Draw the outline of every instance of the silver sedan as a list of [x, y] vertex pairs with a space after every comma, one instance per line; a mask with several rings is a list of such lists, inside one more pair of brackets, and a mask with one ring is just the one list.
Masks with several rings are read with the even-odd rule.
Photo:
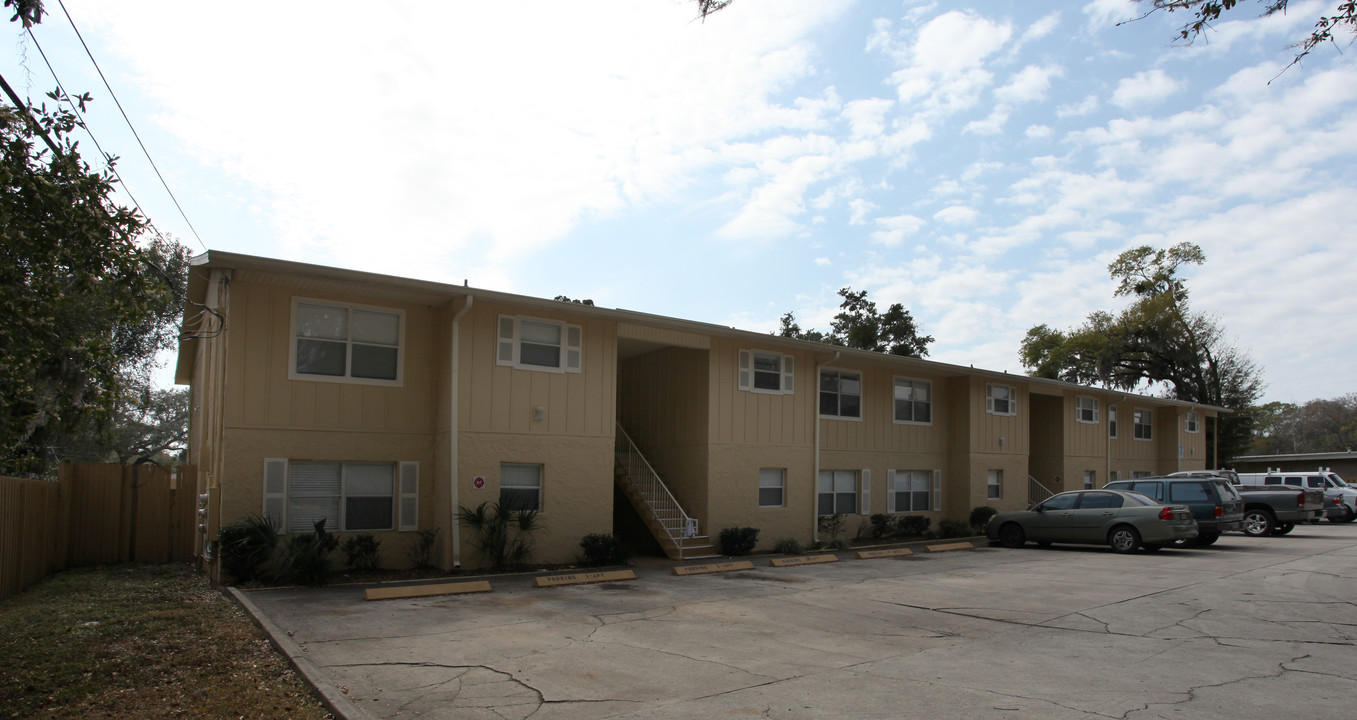
[[1029, 510], [1001, 513], [990, 520], [986, 528], [987, 538], [1009, 548], [1020, 547], [1030, 540], [1043, 545], [1067, 543], [1109, 545], [1116, 553], [1130, 553], [1141, 547], [1151, 552], [1175, 541], [1195, 538], [1199, 530], [1188, 506], [1165, 506], [1139, 493], [1108, 490], [1079, 490], [1054, 495]]

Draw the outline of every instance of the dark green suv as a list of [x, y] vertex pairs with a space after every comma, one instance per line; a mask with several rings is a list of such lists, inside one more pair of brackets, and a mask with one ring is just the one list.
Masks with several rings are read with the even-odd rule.
[[1223, 532], [1243, 529], [1244, 504], [1239, 494], [1226, 479], [1215, 477], [1146, 477], [1107, 483], [1106, 489], [1136, 492], [1168, 505], [1187, 505], [1192, 511], [1200, 532], [1194, 544], [1205, 546], [1214, 543]]

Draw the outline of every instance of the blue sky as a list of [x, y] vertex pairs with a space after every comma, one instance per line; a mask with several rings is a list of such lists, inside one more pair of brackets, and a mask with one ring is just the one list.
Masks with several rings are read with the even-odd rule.
[[[768, 332], [791, 310], [804, 327], [828, 328], [844, 285], [866, 290], [881, 307], [900, 301], [935, 339], [931, 359], [1021, 373], [1017, 347], [1030, 326], [1072, 327], [1093, 310], [1119, 308], [1105, 266], [1129, 246], [1195, 242], [1207, 252], [1207, 265], [1189, 270], [1193, 309], [1213, 314], [1265, 370], [1266, 399], [1299, 402], [1357, 391], [1356, 234], [1357, 53], [1324, 48], [1283, 73], [1297, 42], [1332, 3], [1293, 0], [1288, 14], [1257, 21], [1248, 2], [1190, 48], [1172, 43], [1184, 16], [1157, 15], [1117, 26], [1140, 13], [1136, 3], [739, 1], [702, 23], [685, 0], [578, 3], [278, 3], [261, 12], [205, 3], [65, 0], [70, 12], [206, 247], [535, 295], [589, 298], [599, 304]], [[67, 89], [95, 95], [90, 125], [151, 220], [196, 250], [203, 250], [141, 155], [58, 6], [35, 34]], [[37, 96], [55, 85], [35, 47], [12, 26], [0, 71], [17, 90]]]

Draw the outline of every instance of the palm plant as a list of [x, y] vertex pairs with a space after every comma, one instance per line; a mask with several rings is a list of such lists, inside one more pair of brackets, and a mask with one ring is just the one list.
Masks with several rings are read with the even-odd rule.
[[459, 506], [458, 517], [460, 522], [474, 531], [477, 536], [475, 543], [477, 549], [492, 569], [498, 571], [527, 562], [532, 555], [533, 535], [543, 527], [537, 510], [517, 510], [495, 503], [483, 502], [475, 508]]

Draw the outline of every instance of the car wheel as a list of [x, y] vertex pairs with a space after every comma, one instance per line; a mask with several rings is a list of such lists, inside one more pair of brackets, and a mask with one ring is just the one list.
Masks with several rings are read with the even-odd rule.
[[1251, 537], [1261, 537], [1269, 534], [1275, 525], [1275, 520], [1267, 510], [1259, 509], [1252, 509], [1245, 512], [1242, 529], [1244, 533]]
[[1357, 519], [1357, 512], [1350, 508], [1349, 508], [1347, 512], [1343, 518], [1338, 522], [1346, 523], [1350, 523]]
[[1295, 527], [1295, 523], [1281, 523], [1273, 527], [1270, 533], [1275, 536], [1281, 536], [1290, 533]]
[[1000, 544], [1004, 547], [1009, 548], [1018, 548], [1025, 544], [1025, 534], [1021, 527], [1015, 523], [1008, 523], [1000, 528], [998, 535]]
[[1146, 551], [1151, 553], [1160, 551], [1163, 547], [1162, 545], [1154, 543], [1146, 543], [1141, 546], [1142, 550]]
[[1196, 540], [1196, 545], [1201, 546], [1209, 546], [1215, 543], [1220, 538], [1219, 534], [1199, 534]]
[[1128, 525], [1119, 525], [1110, 531], [1107, 539], [1108, 543], [1116, 553], [1132, 553], [1141, 546], [1140, 535], [1136, 529]]

